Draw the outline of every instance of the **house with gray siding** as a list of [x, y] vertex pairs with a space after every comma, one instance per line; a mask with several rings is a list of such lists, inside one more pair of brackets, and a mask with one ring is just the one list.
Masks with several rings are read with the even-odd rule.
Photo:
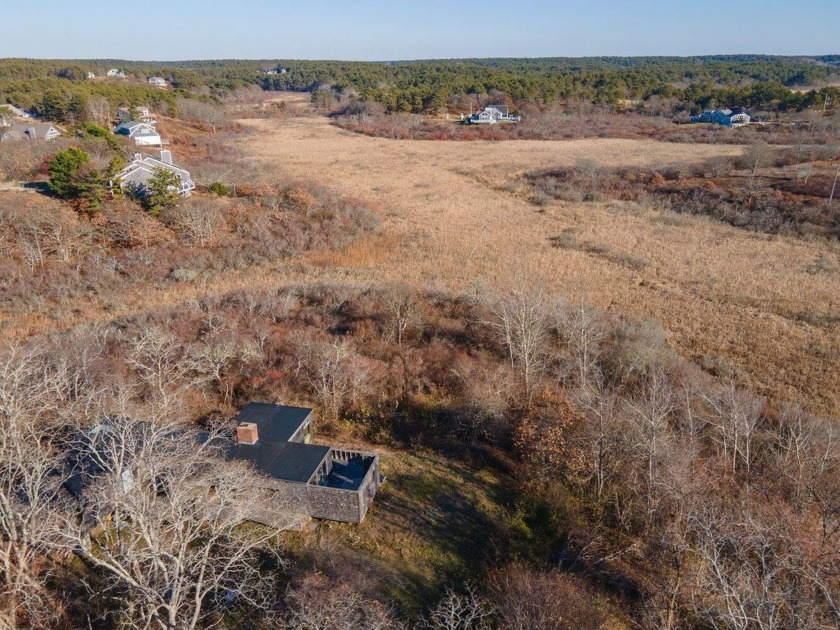
[[25, 120], [33, 117], [31, 113], [25, 111], [9, 103], [0, 104], [0, 113], [8, 118], [13, 119]]
[[119, 107], [116, 111], [116, 116], [119, 121], [124, 122], [131, 121], [136, 119], [142, 122], [151, 122], [152, 118], [149, 107], [145, 106], [128, 107]]
[[61, 135], [61, 131], [55, 126], [49, 123], [22, 123], [13, 125], [5, 131], [0, 133], [0, 141], [8, 141], [29, 139], [30, 140], [43, 140], [48, 141], [53, 140]]
[[252, 521], [268, 524], [285, 517], [290, 511], [305, 514], [313, 518], [359, 524], [364, 518], [383, 480], [380, 473], [378, 454], [371, 452], [332, 447], [313, 443], [314, 434], [311, 408], [251, 402], [238, 414], [235, 440], [229, 451], [229, 459], [249, 462], [262, 474], [272, 499], [264, 505], [253, 506]]
[[140, 190], [145, 188], [150, 180], [159, 169], [171, 171], [179, 180], [177, 191], [180, 196], [187, 196], [196, 186], [191, 179], [189, 171], [175, 165], [170, 151], [162, 150], [158, 158], [139, 153], [135, 154], [133, 160], [108, 183], [112, 192], [115, 187], [122, 189], [131, 189]]
[[732, 109], [726, 109], [704, 110], [701, 114], [692, 116], [691, 115], [690, 122], [695, 123], [706, 123], [717, 124], [730, 127], [736, 127], [749, 124], [750, 120], [750, 116], [741, 108], [736, 108]]

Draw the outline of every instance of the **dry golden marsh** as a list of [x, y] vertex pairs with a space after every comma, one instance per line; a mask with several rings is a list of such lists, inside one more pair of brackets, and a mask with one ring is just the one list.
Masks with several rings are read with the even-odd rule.
[[741, 153], [742, 147], [610, 139], [555, 141], [463, 142], [394, 140], [357, 135], [339, 129], [320, 116], [242, 122], [254, 131], [242, 145], [247, 156], [288, 177], [313, 180], [378, 205], [383, 215], [382, 230], [342, 251], [310, 257], [309, 261], [324, 280], [363, 283], [402, 281], [425, 287], [458, 290], [536, 282], [564, 297], [580, 299], [607, 309], [662, 321], [671, 342], [683, 356], [722, 365], [774, 400], [796, 400], [815, 411], [840, 414], [840, 248], [837, 243], [751, 233], [702, 218], [663, 212], [633, 203], [554, 203], [536, 208], [520, 193], [516, 178], [528, 170], [591, 160], [605, 166], [650, 166], [691, 162]]

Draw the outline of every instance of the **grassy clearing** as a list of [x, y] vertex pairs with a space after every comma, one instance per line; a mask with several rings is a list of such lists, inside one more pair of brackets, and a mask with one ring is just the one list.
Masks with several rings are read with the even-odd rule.
[[[592, 160], [603, 166], [651, 166], [707, 160], [714, 157], [740, 155], [742, 147], [727, 145], [683, 145], [640, 140], [519, 141], [458, 143], [383, 139], [347, 134], [320, 117], [298, 118], [278, 129], [266, 121], [242, 121], [261, 132], [250, 136], [243, 150], [267, 165], [279, 165], [295, 177], [315, 176], [345, 194], [373, 201], [383, 210], [382, 234], [329, 257], [320, 276], [371, 283], [403, 281], [427, 288], [465, 291], [516, 284], [528, 278], [573, 299], [582, 299], [599, 307], [662, 321], [674, 346], [689, 359], [730, 364], [733, 377], [774, 400], [796, 400], [815, 412], [840, 413], [840, 326], [831, 315], [840, 309], [840, 246], [836, 243], [746, 232], [702, 217], [686, 217], [633, 202], [548, 202], [538, 208], [509, 184], [525, 171]], [[557, 247], [555, 238], [573, 230], [575, 247]]]
[[366, 573], [373, 574], [405, 614], [415, 616], [439, 598], [446, 585], [477, 578], [494, 556], [495, 534], [508, 520], [508, 507], [514, 498], [498, 473], [490, 470], [471, 468], [432, 452], [416, 450], [396, 452], [379, 448], [383, 473], [388, 477], [365, 521], [360, 526], [324, 522], [315, 534], [301, 534], [292, 536], [292, 549], [300, 561], [311, 554], [338, 549], [359, 554], [366, 566]]

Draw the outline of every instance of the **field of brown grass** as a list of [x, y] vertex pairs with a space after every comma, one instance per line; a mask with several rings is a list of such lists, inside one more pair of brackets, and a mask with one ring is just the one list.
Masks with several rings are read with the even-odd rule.
[[[373, 201], [384, 211], [382, 233], [356, 243], [343, 252], [314, 255], [300, 271], [325, 279], [369, 283], [401, 281], [432, 288], [469, 290], [528, 282], [605, 308], [662, 321], [674, 346], [684, 355], [732, 375], [776, 400], [798, 400], [813, 410], [837, 414], [840, 410], [840, 252], [838, 244], [755, 234], [699, 218], [658, 211], [630, 202], [574, 204], [560, 201], [537, 209], [520, 194], [516, 179], [526, 171], [591, 159], [604, 166], [647, 166], [689, 162], [742, 152], [738, 146], [676, 144], [634, 140], [526, 141], [483, 143], [454, 143], [370, 138], [338, 129], [325, 118], [305, 117], [282, 120], [240, 120], [258, 133], [250, 134], [242, 147], [251, 158], [287, 176], [319, 181], [347, 195]], [[574, 246], [556, 248], [557, 236]]]

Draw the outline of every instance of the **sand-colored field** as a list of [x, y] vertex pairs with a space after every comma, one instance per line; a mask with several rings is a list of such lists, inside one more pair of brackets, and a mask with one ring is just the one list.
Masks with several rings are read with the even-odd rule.
[[[356, 135], [333, 127], [325, 118], [307, 117], [282, 120], [248, 120], [240, 122], [260, 131], [247, 139], [244, 149], [250, 157], [283, 174], [322, 182], [347, 194], [378, 203], [384, 215], [382, 234], [357, 243], [344, 252], [310, 258], [326, 280], [348, 278], [355, 282], [403, 281], [425, 286], [460, 290], [483, 284], [497, 287], [519, 282], [539, 282], [565, 296], [580, 297], [602, 307], [662, 320], [673, 344], [688, 358], [724, 358], [734, 370], [748, 374], [753, 387], [778, 399], [801, 400], [809, 407], [837, 415], [840, 407], [840, 249], [836, 244], [754, 234], [706, 220], [655, 211], [630, 204], [555, 204], [538, 209], [506, 184], [530, 169], [591, 159], [605, 165], [644, 165], [683, 162], [740, 153], [740, 147], [605, 139], [576, 141], [446, 142], [392, 140]], [[550, 239], [565, 233], [562, 247], [554, 247]]]

